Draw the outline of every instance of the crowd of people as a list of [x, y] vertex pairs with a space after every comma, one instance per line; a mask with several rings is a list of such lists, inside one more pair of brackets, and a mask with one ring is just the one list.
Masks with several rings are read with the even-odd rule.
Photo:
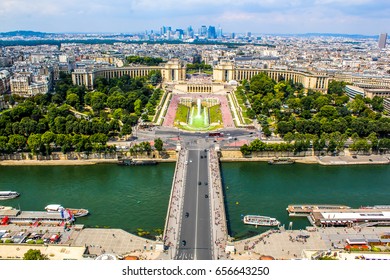
[[215, 247], [218, 260], [219, 259], [227, 256], [224, 256], [225, 249], [227, 244], [227, 229], [225, 212], [223, 198], [221, 179], [217, 153], [213, 150], [210, 150], [210, 176], [212, 180], [211, 189], [210, 187], [211, 200], [212, 218], [215, 229], [216, 236], [213, 236], [213, 240], [216, 246]]
[[256, 249], [255, 248], [255, 246], [261, 242], [265, 245], [266, 244], [271, 242], [265, 240], [269, 238], [271, 234], [276, 233], [280, 233], [280, 230], [270, 230], [262, 234], [254, 239], [248, 239], [248, 240], [244, 242], [244, 245], [245, 249], [250, 250]]
[[180, 210], [182, 201], [181, 198], [183, 195], [182, 190], [183, 192], [183, 186], [185, 170], [185, 151], [181, 150], [178, 155], [177, 168], [175, 168], [174, 181], [171, 193], [171, 198], [169, 207], [168, 222], [165, 234], [164, 235], [164, 242], [165, 246], [173, 247], [174, 248], [177, 243], [178, 239], [178, 226], [180, 218]]

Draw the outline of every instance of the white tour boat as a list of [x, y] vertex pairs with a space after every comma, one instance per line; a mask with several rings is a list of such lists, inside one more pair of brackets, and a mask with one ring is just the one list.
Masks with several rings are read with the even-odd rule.
[[272, 218], [267, 216], [251, 215], [247, 215], [243, 217], [243, 221], [245, 225], [246, 224], [258, 226], [279, 226], [280, 224], [280, 222], [274, 218]]
[[45, 207], [45, 210], [48, 212], [65, 212], [77, 218], [77, 217], [81, 217], [85, 216], [89, 214], [89, 211], [85, 209], [66, 208], [59, 204], [50, 204]]
[[4, 200], [11, 199], [18, 197], [20, 194], [18, 192], [14, 191], [0, 191], [0, 200]]

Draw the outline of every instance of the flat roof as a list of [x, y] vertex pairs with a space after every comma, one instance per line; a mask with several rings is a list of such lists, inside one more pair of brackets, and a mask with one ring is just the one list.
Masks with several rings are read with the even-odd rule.
[[335, 211], [329, 210], [314, 210], [313, 213], [315, 213], [314, 218], [322, 220], [343, 221], [347, 222], [349, 220], [390, 220], [390, 210], [370, 209], [346, 209], [342, 210]]

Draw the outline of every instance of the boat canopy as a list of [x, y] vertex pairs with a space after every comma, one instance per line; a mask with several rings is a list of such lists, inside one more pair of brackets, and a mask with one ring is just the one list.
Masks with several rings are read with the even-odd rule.
[[63, 209], [64, 207], [59, 204], [52, 204], [48, 205], [44, 208], [48, 211], [59, 211]]

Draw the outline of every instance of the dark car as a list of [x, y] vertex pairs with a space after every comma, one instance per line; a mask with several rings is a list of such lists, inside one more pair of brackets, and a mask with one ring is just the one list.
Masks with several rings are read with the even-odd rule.
[[186, 241], [184, 240], [182, 240], [182, 246], [186, 246]]
[[189, 212], [186, 212], [185, 215], [186, 218], [190, 217], [189, 216]]
[[206, 194], [205, 197], [206, 198], [210, 197]]
[[201, 181], [200, 182], [199, 180], [198, 185], [201, 185]]

